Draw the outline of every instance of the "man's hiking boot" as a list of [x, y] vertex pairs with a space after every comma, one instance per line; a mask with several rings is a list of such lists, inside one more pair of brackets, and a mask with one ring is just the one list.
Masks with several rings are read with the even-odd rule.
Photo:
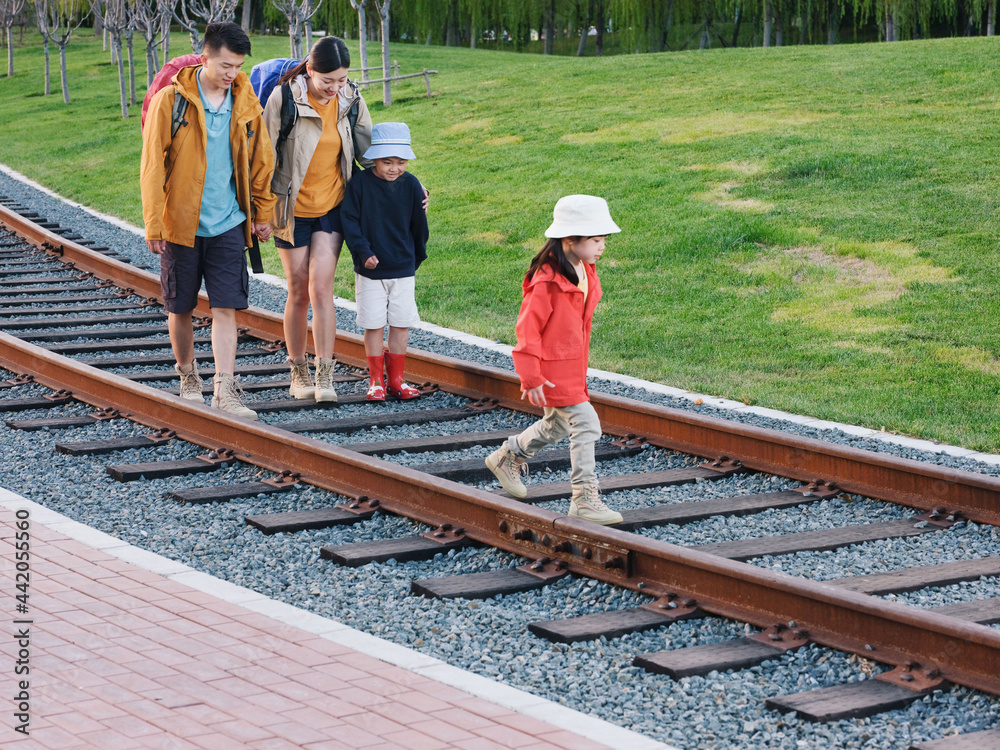
[[306, 399], [313, 398], [315, 391], [309, 371], [308, 360], [304, 358], [302, 362], [297, 363], [290, 359], [288, 361], [291, 373], [291, 384], [289, 390], [290, 395], [294, 398], [299, 399]]
[[514, 497], [524, 499], [527, 495], [527, 489], [522, 480], [521, 475], [527, 476], [528, 472], [527, 460], [517, 456], [511, 451], [506, 442], [493, 453], [485, 459], [486, 466], [497, 478], [505, 491]]
[[250, 420], [257, 420], [257, 414], [242, 404], [240, 396], [244, 394], [233, 374], [221, 373], [214, 376], [214, 395], [212, 401], [212, 406], [230, 414]]
[[317, 358], [315, 361], [316, 366], [315, 383], [315, 398], [316, 402], [338, 402], [338, 396], [333, 384], [333, 372], [335, 360], [331, 359]]
[[578, 485], [574, 485], [572, 489], [572, 497], [568, 515], [602, 525], [614, 525], [622, 522], [623, 518], [621, 514], [608, 508], [601, 498], [598, 484], [594, 482]]
[[199, 402], [204, 404], [203, 387], [203, 381], [198, 372], [196, 360], [184, 366], [175, 365], [175, 369], [180, 378], [180, 397], [184, 399]]

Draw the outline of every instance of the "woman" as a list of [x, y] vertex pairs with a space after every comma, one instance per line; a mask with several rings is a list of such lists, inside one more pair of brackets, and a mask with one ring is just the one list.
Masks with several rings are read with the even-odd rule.
[[[306, 59], [283, 75], [278, 83], [288, 83], [299, 116], [280, 150], [271, 188], [277, 198], [274, 225], [274, 236], [288, 284], [288, 296], [284, 312], [284, 332], [291, 370], [290, 394], [297, 399], [313, 398], [317, 401], [337, 401], [332, 379], [336, 330], [336, 312], [333, 299], [334, 276], [344, 238], [339, 209], [355, 162], [371, 146], [372, 121], [367, 106], [355, 87], [348, 83], [349, 52], [343, 40], [328, 35], [315, 43]], [[263, 117], [273, 145], [278, 143], [284, 87], [276, 86], [268, 99]], [[309, 304], [313, 312], [312, 326], [316, 358], [315, 385], [310, 377], [306, 353]], [[359, 106], [353, 134], [347, 115], [356, 100]], [[362, 167], [372, 166], [362, 158]]]

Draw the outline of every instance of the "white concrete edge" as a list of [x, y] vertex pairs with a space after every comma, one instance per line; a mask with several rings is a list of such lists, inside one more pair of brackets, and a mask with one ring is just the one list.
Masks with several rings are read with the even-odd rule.
[[[749, 413], [812, 427], [819, 430], [834, 429], [859, 437], [870, 438], [929, 452], [968, 458], [992, 465], [1000, 465], [1000, 455], [979, 453], [970, 449], [902, 436], [882, 431], [804, 416], [764, 407], [754, 407], [740, 402], [697, 393], [608, 371], [588, 368], [589, 376], [644, 389], [651, 392], [680, 398], [718, 408]], [[63, 197], [4, 165], [0, 164], [0, 172], [50, 196], [82, 210], [93, 216], [143, 237], [144, 230], [120, 219], [101, 213]], [[470, 345], [507, 355], [513, 351], [513, 347], [480, 337], [428, 323], [420, 323], [411, 327]], [[287, 289], [285, 280], [270, 274], [255, 274], [254, 279]], [[335, 297], [335, 306], [356, 312], [355, 302]]]
[[619, 750], [679, 750], [645, 736], [524, 691], [450, 665], [440, 660], [350, 627], [339, 622], [277, 600], [194, 569], [189, 566], [129, 544], [117, 538], [87, 526], [0, 487], [0, 505], [9, 510], [27, 509], [32, 523], [45, 526], [85, 545], [194, 589], [353, 649], [358, 652], [455, 688], [503, 707]]

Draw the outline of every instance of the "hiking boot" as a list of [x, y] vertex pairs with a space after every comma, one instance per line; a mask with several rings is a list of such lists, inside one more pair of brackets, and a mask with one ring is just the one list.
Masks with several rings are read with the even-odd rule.
[[196, 360], [184, 366], [175, 365], [175, 370], [178, 374], [180, 378], [180, 397], [187, 400], [196, 401], [204, 404], [203, 387], [203, 381], [198, 372]]
[[291, 372], [291, 384], [289, 390], [290, 395], [294, 398], [299, 399], [306, 399], [313, 398], [315, 390], [309, 373], [308, 360], [304, 358], [301, 363], [297, 363], [290, 359], [288, 361]]
[[240, 397], [246, 395], [239, 386], [234, 375], [227, 373], [221, 373], [214, 376], [214, 395], [212, 401], [212, 406], [230, 414], [250, 420], [257, 420], [257, 413], [243, 405]]
[[514, 497], [524, 499], [527, 495], [527, 489], [523, 483], [521, 475], [527, 476], [528, 472], [527, 459], [516, 456], [509, 448], [506, 441], [501, 447], [485, 459], [486, 466], [497, 478], [505, 491]]
[[623, 518], [621, 514], [608, 508], [600, 497], [598, 484], [594, 482], [573, 486], [571, 503], [568, 515], [602, 525], [614, 525], [622, 522]]
[[336, 361], [332, 359], [317, 358], [315, 361], [316, 365], [315, 384], [315, 398], [316, 402], [338, 402], [338, 396], [333, 384], [333, 369]]

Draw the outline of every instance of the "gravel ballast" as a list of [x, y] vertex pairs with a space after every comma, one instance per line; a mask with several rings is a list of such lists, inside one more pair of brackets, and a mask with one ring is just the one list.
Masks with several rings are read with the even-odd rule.
[[[91, 457], [69, 457], [54, 451], [57, 442], [147, 434], [149, 429], [120, 419], [71, 430], [23, 432], [0, 426], [0, 486], [102, 531], [205, 572], [626, 727], [682, 748], [907, 748], [910, 743], [1000, 726], [1000, 700], [962, 687], [920, 698], [907, 708], [864, 719], [816, 725], [764, 709], [765, 698], [871, 677], [885, 666], [813, 645], [741, 672], [675, 681], [630, 666], [635, 654], [721, 641], [754, 631], [740, 623], [710, 616], [612, 640], [565, 645], [549, 643], [526, 632], [528, 622], [621, 609], [647, 601], [641, 594], [572, 576], [542, 590], [483, 601], [423, 599], [410, 594], [411, 580], [518, 566], [523, 559], [494, 549], [463, 549], [427, 561], [341, 568], [319, 558], [320, 546], [414, 534], [426, 528], [409, 520], [380, 514], [357, 526], [266, 536], [244, 524], [244, 515], [327, 507], [343, 500], [330, 492], [306, 487], [291, 492], [206, 505], [182, 506], [166, 498], [167, 492], [187, 487], [259, 480], [263, 471], [240, 464], [210, 474], [121, 484], [107, 476], [104, 465], [192, 457], [205, 449], [175, 441], [156, 448]], [[1000, 536], [994, 527], [965, 522], [943, 532], [819, 552], [755, 559], [750, 564], [818, 580], [1000, 554]], [[713, 518], [693, 524], [646, 529], [642, 534], [684, 545], [907, 518], [915, 511], [854, 496], [842, 497], [743, 518]], [[997, 465], [753, 414], [725, 409], [594, 377], [592, 389], [907, 458], [996, 475]], [[138, 266], [157, 267], [141, 238], [0, 174], [0, 192], [88, 238], [128, 254]], [[620, 509], [782, 490], [796, 484], [779, 478], [750, 474], [677, 487], [617, 493], [607, 496], [608, 504]], [[322, 436], [332, 443], [398, 439], [444, 432], [469, 432], [526, 426], [532, 418], [501, 410], [457, 422]], [[1000, 595], [1000, 582], [991, 579], [885, 598], [925, 607]], [[410, 337], [413, 346], [510, 370], [510, 356], [416, 329]], [[699, 460], [653, 448], [630, 457], [598, 464], [601, 475], [691, 466]], [[284, 306], [285, 290], [252, 279], [251, 304], [277, 311]], [[6, 417], [24, 419], [88, 413], [89, 407], [77, 404]], [[423, 407], [450, 408], [466, 401], [441, 392], [421, 401]], [[276, 424], [320, 417], [286, 412], [262, 415], [266, 422]], [[481, 447], [459, 453], [435, 455], [433, 461], [485, 456], [493, 449]], [[566, 481], [566, 472], [532, 472], [530, 482]], [[426, 455], [405, 454], [388, 458], [399, 465], [431, 461]], [[365, 405], [338, 407], [330, 419], [364, 413]], [[339, 310], [338, 326], [355, 332], [353, 311]], [[30, 384], [2, 395], [29, 396], [46, 391]], [[340, 393], [363, 391], [363, 383], [337, 385]], [[252, 394], [254, 399], [287, 398], [287, 392]], [[565, 501], [541, 506], [565, 512]], [[282, 361], [280, 354], [259, 361]]]

